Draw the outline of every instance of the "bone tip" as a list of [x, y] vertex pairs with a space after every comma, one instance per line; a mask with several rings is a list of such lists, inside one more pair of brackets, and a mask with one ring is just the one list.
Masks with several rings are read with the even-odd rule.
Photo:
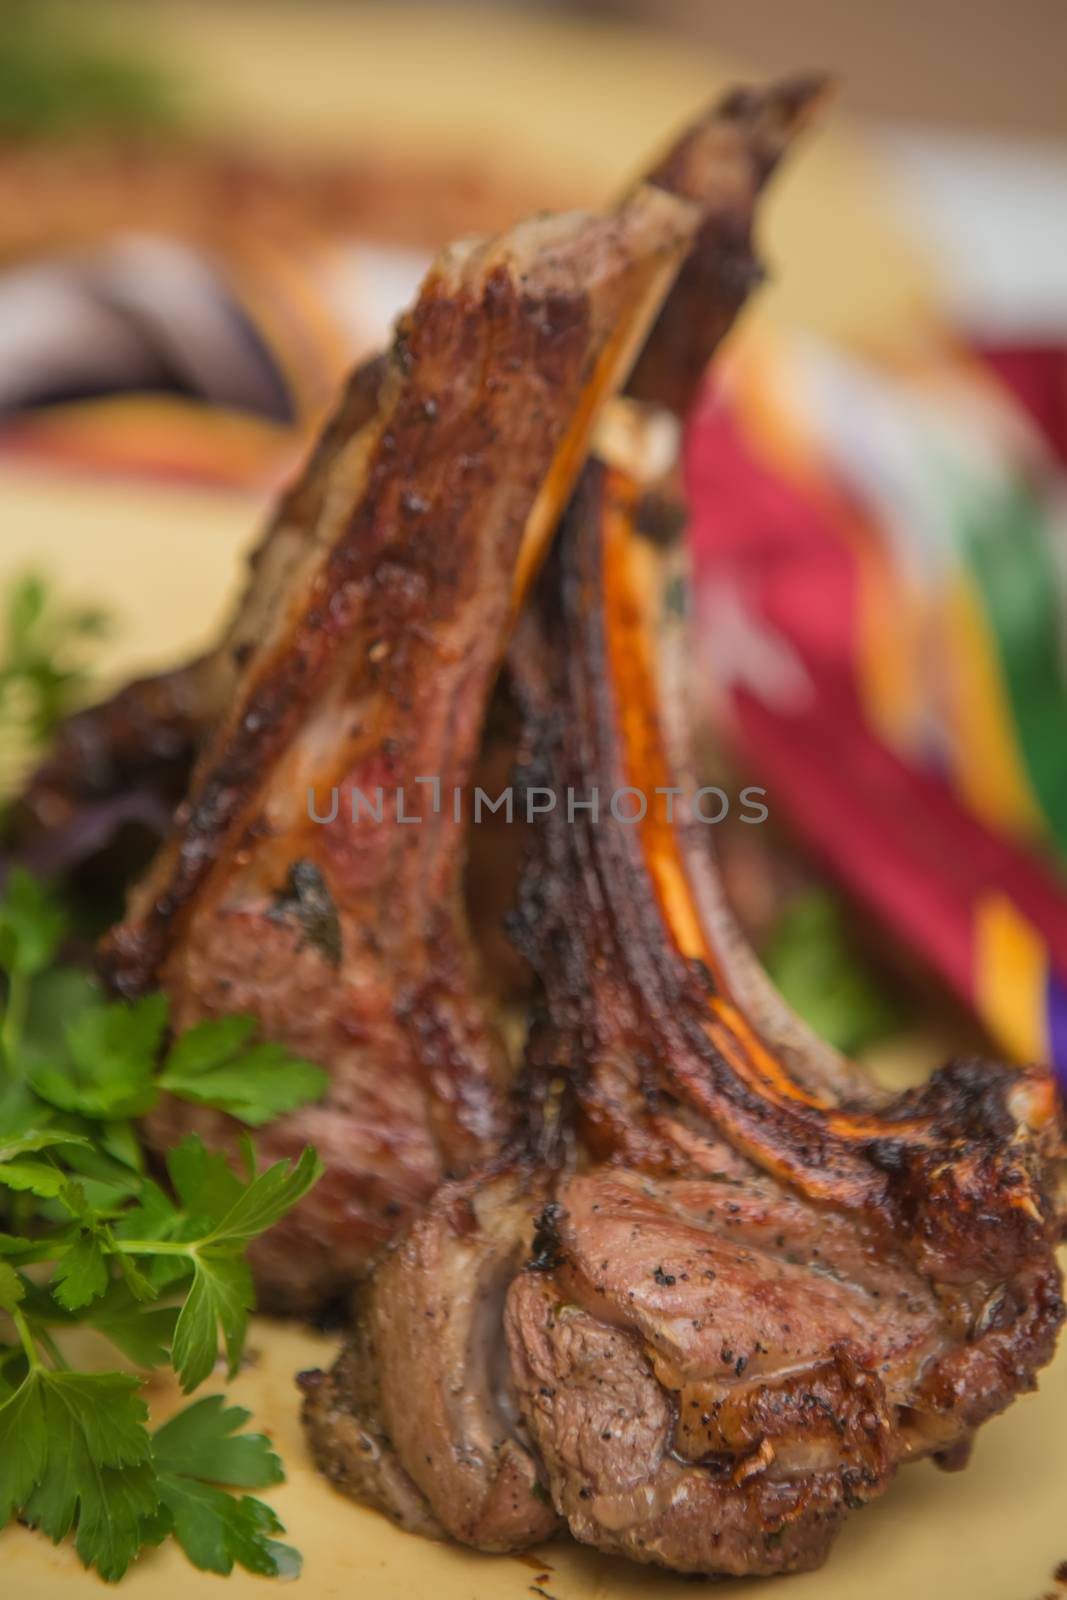
[[827, 104], [838, 91], [838, 82], [831, 74], [814, 71], [795, 74], [766, 86], [738, 86], [729, 92], [719, 106], [719, 114], [737, 121], [771, 121], [781, 135], [787, 136], [795, 133], [824, 111]]

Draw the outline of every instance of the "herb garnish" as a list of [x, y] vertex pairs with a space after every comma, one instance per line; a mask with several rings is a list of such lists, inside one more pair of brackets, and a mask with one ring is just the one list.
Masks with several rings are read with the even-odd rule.
[[141, 1377], [124, 1371], [72, 1371], [63, 1353], [63, 1331], [82, 1324], [101, 1332], [138, 1367], [171, 1364], [187, 1393], [213, 1372], [221, 1347], [231, 1377], [239, 1366], [254, 1295], [245, 1250], [311, 1189], [322, 1169], [314, 1151], [257, 1172], [251, 1141], [244, 1135], [240, 1174], [196, 1137], [186, 1139], [167, 1156], [168, 1192], [149, 1175], [134, 1123], [164, 1092], [222, 1109], [253, 1128], [323, 1092], [326, 1074], [273, 1044], [250, 1043], [253, 1019], [237, 1017], [204, 1023], [181, 1036], [159, 1060], [167, 1029], [167, 1000], [156, 994], [131, 1005], [104, 1003], [84, 974], [54, 964], [64, 928], [62, 910], [35, 880], [17, 868], [9, 876], [0, 908], [0, 1486], [0, 1529], [15, 1516], [57, 1541], [73, 1531], [80, 1559], [110, 1581], [120, 1578], [141, 1551], [172, 1535], [196, 1566], [225, 1574], [236, 1564], [265, 1575], [292, 1575], [300, 1564], [296, 1553], [273, 1538], [282, 1527], [267, 1505], [228, 1489], [267, 1487], [282, 1480], [282, 1467], [264, 1437], [243, 1432], [249, 1414], [214, 1397], [193, 1404], [151, 1433]]
[[89, 680], [88, 670], [95, 645], [109, 633], [112, 621], [103, 607], [60, 602], [40, 575], [29, 573], [9, 586], [0, 618], [0, 758], [5, 774], [14, 774], [25, 757], [45, 743], [56, 728], [84, 696]]

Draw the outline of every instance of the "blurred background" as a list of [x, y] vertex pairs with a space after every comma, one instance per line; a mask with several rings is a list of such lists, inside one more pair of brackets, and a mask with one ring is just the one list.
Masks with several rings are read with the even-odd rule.
[[293, 471], [348, 366], [381, 344], [438, 245], [459, 234], [497, 230], [531, 210], [604, 203], [715, 90], [740, 80], [822, 68], [839, 80], [837, 104], [776, 181], [760, 228], [769, 280], [709, 380], [687, 437], [698, 738], [704, 771], [765, 784], [772, 822], [718, 837], [734, 904], [786, 995], [832, 1040], [905, 1079], [955, 1048], [985, 1048], [1067, 1064], [1067, 102], [1067, 8], [1058, 0], [900, 0], [881, 8], [834, 0], [608, 0], [468, 5], [287, 0], [0, 0], [0, 595], [0, 753], [9, 792], [72, 704], [189, 655], [219, 626], [269, 498]]

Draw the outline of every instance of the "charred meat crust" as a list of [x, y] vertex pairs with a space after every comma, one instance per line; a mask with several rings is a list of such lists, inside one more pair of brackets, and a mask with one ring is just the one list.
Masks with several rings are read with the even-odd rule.
[[402, 1528], [429, 1538], [447, 1537], [420, 1490], [401, 1466], [389, 1439], [382, 1429], [373, 1355], [357, 1332], [329, 1373], [314, 1369], [298, 1375], [297, 1382], [304, 1395], [302, 1415], [311, 1452], [320, 1471], [340, 1491], [370, 1507], [385, 1512]]
[[[253, 558], [250, 582], [217, 647], [207, 657], [131, 685], [110, 700], [79, 713], [63, 727], [54, 750], [27, 784], [17, 815], [17, 842], [23, 846], [69, 828], [88, 807], [139, 792], [159, 803], [153, 826], [160, 830], [187, 788], [191, 768], [258, 640], [266, 600], [294, 530], [313, 531], [338, 462], [359, 431], [373, 419], [390, 358], [381, 354], [355, 369], [307, 464], [282, 498]], [[724, 100], [714, 118], [699, 118], [653, 169], [645, 181], [667, 192], [699, 201], [705, 218], [690, 257], [627, 386], [627, 393], [669, 405], [681, 415], [716, 344], [760, 272], [750, 239], [753, 198], [787, 146], [824, 97], [825, 80], [807, 76], [763, 90], [738, 90]], [[86, 845], [73, 839], [66, 854], [53, 843], [48, 856], [62, 861]]]
[[[842, 1105], [836, 1081], [817, 1093], [797, 1082], [735, 1005], [718, 967], [713, 935], [703, 961], [682, 950], [662, 910], [640, 827], [598, 826], [584, 813], [569, 821], [558, 809], [543, 818], [538, 860], [527, 877], [517, 923], [525, 952], [546, 983], [549, 1007], [559, 1032], [583, 1028], [590, 1109], [607, 1115], [604, 1088], [611, 1075], [597, 1066], [621, 1047], [638, 1072], [627, 1091], [660, 1108], [650, 1124], [675, 1135], [680, 1125], [709, 1124], [755, 1163], [818, 1200], [882, 1217], [889, 1237], [907, 1233], [929, 1270], [1009, 1272], [1035, 1250], [1047, 1249], [1056, 1228], [1044, 1189], [1043, 1140], [1058, 1138], [1054, 1089], [1047, 1073], [972, 1062], [946, 1066], [925, 1088], [878, 1107]], [[620, 518], [632, 518], [636, 498], [616, 475], [595, 464], [588, 468], [544, 581], [539, 641], [530, 627], [515, 660], [542, 661], [514, 677], [537, 729], [535, 762], [557, 792], [611, 790], [638, 781], [631, 754], [649, 749], [656, 705], [619, 702], [617, 652], [630, 642], [625, 629], [608, 638], [622, 608], [598, 601], [610, 584], [603, 542]], [[678, 866], [684, 872], [694, 836], [678, 826]], [[623, 729], [643, 721], [635, 739]]]
[[[657, 216], [636, 205], [616, 223], [579, 220], [540, 241], [536, 224], [508, 251], [482, 250], [468, 266], [445, 257], [397, 334], [376, 420], [369, 426], [366, 462], [343, 533], [328, 547], [303, 600], [288, 598], [286, 627], [254, 659], [198, 768], [176, 834], [103, 951], [103, 968], [116, 991], [133, 995], [152, 983], [182, 926], [182, 917], [237, 831], [255, 822], [247, 813], [275, 763], [324, 697], [336, 669], [365, 679], [381, 702], [413, 719], [418, 713], [419, 670], [446, 664], [443, 639], [431, 653], [419, 645], [425, 634], [468, 623], [472, 599], [479, 601], [486, 658], [495, 661], [510, 599], [506, 578], [513, 568], [530, 503], [572, 418], [583, 375], [596, 347], [594, 317], [609, 325], [637, 249], [668, 245], [683, 214]], [[505, 474], [501, 457], [508, 446], [513, 459]], [[470, 650], [463, 635], [451, 649]]]

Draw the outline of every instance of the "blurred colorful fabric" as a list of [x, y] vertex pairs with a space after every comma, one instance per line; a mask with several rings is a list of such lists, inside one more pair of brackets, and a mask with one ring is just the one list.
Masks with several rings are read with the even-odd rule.
[[687, 468], [693, 515], [696, 608], [711, 715], [768, 790], [771, 808], [850, 890], [948, 982], [1014, 1057], [1054, 1059], [1067, 1079], [1067, 484], [1062, 465], [1065, 362], [1044, 349], [1015, 348], [986, 358], [949, 348], [904, 368], [876, 367], [800, 338], [771, 347], [751, 340], [741, 346], [723, 384], [708, 392], [689, 432]]
[[412, 296], [436, 247], [454, 236], [493, 230], [535, 204], [520, 184], [508, 188], [472, 167], [270, 157], [183, 142], [89, 142], [0, 143], [0, 458], [17, 456], [97, 471], [178, 477], [225, 484], [262, 486], [276, 481], [310, 437], [352, 362], [382, 347], [394, 315]]
[[383, 268], [374, 245], [291, 238], [283, 243], [253, 236], [241, 255], [162, 232], [130, 230], [88, 247], [20, 264], [0, 277], [0, 452], [86, 468], [239, 485], [268, 481], [330, 400], [350, 362], [378, 345], [384, 319], [376, 304], [376, 281], [385, 269], [402, 296], [405, 282], [415, 287], [425, 266], [422, 253], [394, 250]]

